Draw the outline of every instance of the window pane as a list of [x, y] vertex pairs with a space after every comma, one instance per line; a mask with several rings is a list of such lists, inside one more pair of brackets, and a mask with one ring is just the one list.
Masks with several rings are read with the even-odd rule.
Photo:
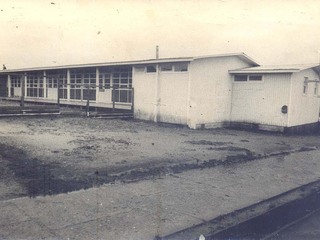
[[188, 71], [188, 64], [186, 63], [178, 63], [174, 64], [174, 71], [177, 72], [183, 72]]
[[250, 75], [249, 78], [250, 81], [262, 81], [262, 75]]
[[120, 102], [127, 102], [128, 101], [127, 90], [120, 90]]
[[163, 64], [160, 66], [162, 72], [163, 71], [172, 71], [173, 69], [173, 68], [172, 64]]
[[148, 67], [147, 65], [146, 72], [151, 73], [152, 72], [156, 72], [156, 66], [154, 65], [149, 65]]
[[135, 68], [135, 72], [144, 72], [145, 71], [145, 67], [143, 66], [136, 66]]
[[243, 81], [241, 82], [246, 81], [247, 81], [247, 75], [235, 75], [234, 77], [234, 81]]

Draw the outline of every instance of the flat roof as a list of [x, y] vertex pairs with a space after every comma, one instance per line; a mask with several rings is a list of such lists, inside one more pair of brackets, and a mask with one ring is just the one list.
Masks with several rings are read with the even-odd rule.
[[234, 57], [232, 56], [238, 57], [242, 60], [254, 66], [258, 66], [259, 64], [251, 58], [244, 53], [231, 53], [227, 54], [220, 54], [203, 56], [193, 57], [168, 58], [153, 59], [141, 60], [127, 61], [109, 62], [97, 63], [81, 64], [69, 65], [53, 66], [39, 67], [31, 68], [11, 69], [1, 70], [0, 73], [8, 73], [19, 72], [32, 71], [57, 70], [61, 69], [80, 68], [96, 67], [121, 66], [131, 66], [143, 64], [155, 64], [159, 63], [180, 62], [190, 62], [199, 59], [213, 58], [226, 57]]
[[319, 69], [320, 65], [318, 64], [294, 64], [292, 65], [273, 65], [259, 66], [246, 68], [231, 70], [229, 70], [229, 73], [233, 74], [250, 73], [290, 73], [299, 72], [303, 70], [309, 69], [311, 68], [318, 72], [319, 72]]

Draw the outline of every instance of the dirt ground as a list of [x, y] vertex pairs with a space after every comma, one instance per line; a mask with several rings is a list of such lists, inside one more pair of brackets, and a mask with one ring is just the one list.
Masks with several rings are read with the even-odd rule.
[[258, 133], [225, 129], [203, 130], [192, 130], [182, 126], [166, 124], [159, 124], [134, 120], [116, 120], [58, 116], [56, 117], [16, 117], [0, 119], [0, 172], [0, 200], [16, 198], [22, 196], [32, 196], [63, 193], [117, 181], [128, 182], [163, 177], [167, 174], [177, 173], [194, 169], [201, 169], [223, 165], [230, 165], [253, 161], [272, 156], [282, 157], [287, 154], [302, 151], [310, 151], [320, 148], [319, 136], [285, 136], [273, 133]]

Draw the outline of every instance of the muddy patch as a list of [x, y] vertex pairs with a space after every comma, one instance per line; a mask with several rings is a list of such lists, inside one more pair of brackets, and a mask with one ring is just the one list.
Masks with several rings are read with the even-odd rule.
[[[266, 158], [271, 156], [256, 154], [245, 148], [227, 146], [214, 147], [218, 151], [225, 151], [228, 153], [224, 159], [212, 159], [204, 161], [197, 160], [192, 162], [188, 161], [181, 163], [166, 162], [159, 165], [149, 164], [142, 164], [138, 166], [127, 166], [126, 160], [120, 161], [124, 166], [116, 170], [109, 167], [84, 169], [80, 168], [76, 168], [57, 163], [47, 163], [40, 159], [31, 157], [24, 151], [15, 147], [0, 144], [1, 164], [2, 168], [6, 168], [10, 175], [11, 180], [16, 182], [25, 189], [25, 196], [34, 197], [40, 195], [50, 195], [69, 192], [93, 187], [108, 183], [121, 182], [127, 183], [164, 177], [166, 175], [172, 175], [191, 170], [210, 168], [219, 166], [228, 167], [250, 161]], [[303, 148], [297, 151], [311, 151], [315, 148]], [[290, 154], [291, 153], [279, 153], [276, 155]], [[85, 155], [80, 157], [86, 157]], [[0, 178], [0, 181], [4, 180]], [[0, 192], [0, 198], [2, 193]]]
[[13, 173], [9, 177], [20, 185], [23, 186], [28, 196], [32, 197], [40, 195], [49, 195], [73, 191], [91, 187], [99, 183], [100, 179], [98, 179], [94, 173], [88, 174], [80, 173], [69, 168], [63, 167], [59, 164], [52, 164], [44, 163], [36, 158], [29, 158], [25, 152], [19, 149], [2, 144], [0, 144], [2, 166], [5, 166], [5, 171]]
[[[169, 163], [161, 165], [146, 164], [139, 166], [133, 166], [126, 170], [114, 172], [106, 167], [97, 169], [77, 169], [57, 163], [46, 163], [40, 159], [29, 157], [27, 153], [22, 150], [15, 147], [0, 144], [0, 147], [3, 165], [12, 173], [11, 178], [26, 190], [26, 196], [34, 197], [40, 195], [50, 195], [69, 192], [101, 185], [107, 183], [113, 183], [117, 181], [126, 182], [134, 182], [149, 179], [159, 178], [169, 174], [175, 174], [194, 169], [201, 169], [214, 167], [222, 165], [228, 165], [249, 160], [253, 160], [252, 156], [248, 153], [244, 156], [239, 155], [231, 157], [228, 157], [224, 160], [219, 160], [213, 159], [206, 161], [199, 161], [177, 164]], [[125, 159], [119, 163], [126, 164]]]
[[184, 142], [187, 143], [195, 145], [202, 145], [217, 146], [221, 146], [230, 144], [234, 144], [231, 142], [216, 142], [205, 140], [201, 140], [199, 141], [188, 141]]

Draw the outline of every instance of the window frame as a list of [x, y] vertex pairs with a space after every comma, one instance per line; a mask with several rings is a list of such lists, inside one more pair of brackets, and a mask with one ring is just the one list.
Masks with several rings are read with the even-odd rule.
[[[157, 65], [155, 64], [148, 64], [150, 65], [146, 65], [145, 70], [146, 73], [151, 74], [157, 73]], [[154, 69], [154, 71], [149, 71], [148, 69], [149, 67], [153, 67]]]
[[[162, 72], [174, 72], [174, 66], [173, 68], [174, 64], [170, 63], [164, 63], [159, 65], [161, 73]], [[165, 67], [169, 67], [170, 65], [170, 68], [162, 69]]]
[[[178, 73], [185, 73], [189, 71], [189, 63], [187, 62], [177, 62], [172, 64], [173, 66], [173, 72]], [[177, 66], [179, 66], [179, 65], [183, 66], [184, 65], [186, 66], [185, 70], [182, 69], [185, 69], [181, 67], [181, 69], [179, 70], [177, 70]]]
[[[263, 83], [264, 81], [264, 75], [262, 74], [235, 74], [233, 77], [233, 82], [236, 83], [245, 83], [250, 84], [259, 83]], [[249, 80], [251, 79], [249, 78], [254, 76], [261, 76], [261, 80]], [[246, 76], [246, 80], [236, 80], [237, 75], [238, 76]]]

